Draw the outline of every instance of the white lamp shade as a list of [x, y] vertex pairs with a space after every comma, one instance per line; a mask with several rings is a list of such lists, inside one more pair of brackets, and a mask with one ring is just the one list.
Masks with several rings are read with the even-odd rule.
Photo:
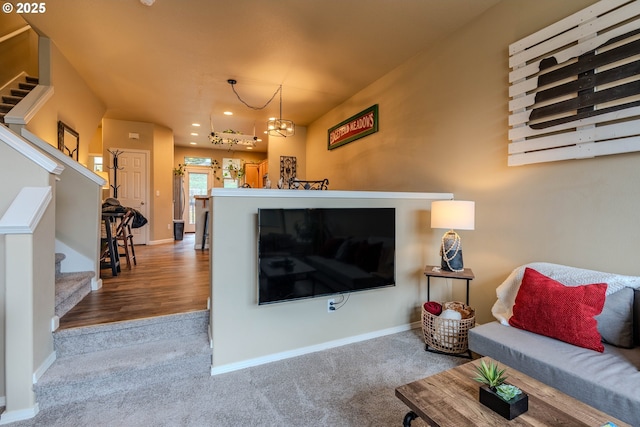
[[474, 230], [475, 226], [475, 202], [471, 201], [460, 201], [449, 200], [445, 201], [433, 201], [431, 205], [431, 228], [469, 230]]

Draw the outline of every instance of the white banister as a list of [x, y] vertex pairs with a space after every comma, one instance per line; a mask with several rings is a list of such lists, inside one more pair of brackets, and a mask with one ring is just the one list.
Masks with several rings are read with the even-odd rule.
[[57, 175], [60, 175], [65, 168], [51, 159], [26, 142], [25, 140], [5, 126], [0, 126], [0, 141], [2, 141], [11, 147], [15, 150], [34, 162], [50, 173]]
[[32, 27], [29, 25], [25, 25], [25, 26], [18, 29], [8, 34], [1, 37], [0, 38], [0, 43], [2, 43], [29, 30]]
[[51, 157], [64, 166], [64, 168], [69, 168], [74, 170], [100, 187], [104, 186], [106, 183], [105, 179], [96, 174], [56, 148], [29, 131], [25, 127], [21, 131], [21, 136], [46, 153]]
[[32, 234], [43, 215], [45, 210], [52, 198], [52, 191], [51, 187], [24, 187], [10, 206], [0, 220], [0, 234]]
[[6, 114], [4, 119], [6, 124], [15, 125], [26, 125], [54, 94], [54, 89], [52, 86], [38, 85], [28, 93], [10, 112]]

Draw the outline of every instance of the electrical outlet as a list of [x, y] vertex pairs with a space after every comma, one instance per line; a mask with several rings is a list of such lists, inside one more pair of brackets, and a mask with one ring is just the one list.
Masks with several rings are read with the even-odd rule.
[[328, 313], [331, 313], [335, 311], [336, 310], [335, 303], [335, 299], [328, 299], [327, 302], [327, 309]]
[[167, 229], [170, 230], [171, 228], [171, 224], [167, 224]]

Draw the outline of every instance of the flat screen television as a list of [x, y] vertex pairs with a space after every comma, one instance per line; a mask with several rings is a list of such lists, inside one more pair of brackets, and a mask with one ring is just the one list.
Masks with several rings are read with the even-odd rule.
[[258, 209], [258, 303], [265, 304], [395, 286], [395, 208], [301, 208], [297, 209]]

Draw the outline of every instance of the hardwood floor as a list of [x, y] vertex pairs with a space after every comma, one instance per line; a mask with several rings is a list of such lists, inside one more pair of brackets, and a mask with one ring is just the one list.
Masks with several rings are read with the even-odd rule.
[[132, 265], [131, 271], [126, 268], [126, 262], [122, 258], [122, 271], [117, 277], [112, 277], [110, 269], [102, 269], [101, 274], [103, 284], [100, 290], [92, 292], [59, 320], [61, 329], [173, 314], [206, 309], [210, 292], [209, 271], [209, 250], [194, 250], [194, 233], [187, 233], [182, 241], [150, 246], [142, 245], [135, 246], [137, 265]]

